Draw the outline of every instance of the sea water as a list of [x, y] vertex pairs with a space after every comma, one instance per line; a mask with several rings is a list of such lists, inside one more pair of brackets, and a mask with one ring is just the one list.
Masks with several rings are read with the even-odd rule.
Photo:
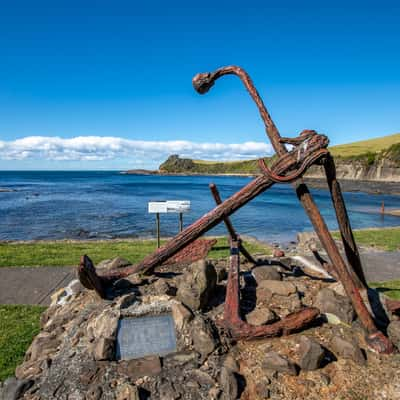
[[[208, 186], [211, 181], [216, 184], [224, 200], [245, 186], [252, 179], [243, 177], [128, 175], [113, 171], [2, 171], [0, 177], [0, 187], [14, 190], [0, 193], [0, 240], [116, 238], [121, 237], [155, 237], [155, 214], [148, 214], [148, 202], [160, 200], [191, 200], [191, 211], [184, 215], [184, 226], [188, 225], [215, 206]], [[291, 186], [277, 184], [244, 206], [231, 217], [235, 229], [242, 235], [249, 235], [265, 241], [283, 243], [295, 240], [297, 232], [313, 230], [311, 225]], [[400, 217], [379, 214], [381, 204], [384, 199], [386, 208], [400, 208], [400, 196], [388, 195], [378, 195], [357, 192], [344, 195], [353, 228], [400, 226]], [[330, 229], [338, 228], [328, 190], [311, 189], [313, 196], [327, 222]], [[162, 214], [161, 219], [161, 236], [173, 236], [179, 231], [179, 220], [176, 214]], [[224, 224], [220, 225], [209, 231], [209, 235], [226, 234]]]

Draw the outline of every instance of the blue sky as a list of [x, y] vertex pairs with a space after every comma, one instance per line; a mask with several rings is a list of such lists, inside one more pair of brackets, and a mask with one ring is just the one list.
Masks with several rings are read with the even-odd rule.
[[198, 72], [210, 71], [224, 65], [238, 64], [250, 73], [283, 136], [296, 136], [302, 129], [314, 129], [329, 136], [333, 145], [400, 132], [400, 30], [398, 26], [400, 7], [399, 2], [311, 1], [229, 1], [148, 1], [86, 1], [12, 2], [0, 0], [0, 169], [94, 169], [155, 168], [171, 152], [195, 158], [222, 159], [259, 157], [271, 151], [255, 107], [237, 78], [225, 76], [205, 97], [195, 94], [190, 79]]

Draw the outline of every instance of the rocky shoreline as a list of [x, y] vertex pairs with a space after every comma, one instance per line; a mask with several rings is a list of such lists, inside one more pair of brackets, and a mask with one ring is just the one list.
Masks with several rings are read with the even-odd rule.
[[[400, 187], [398, 182], [383, 181], [339, 179], [343, 193], [344, 192], [363, 192], [371, 194], [383, 194], [400, 195]], [[171, 173], [161, 172], [158, 170], [129, 170], [120, 172], [122, 175], [149, 175], [172, 176], [227, 176], [251, 178], [257, 176], [253, 174], [240, 173], [234, 174], [229, 173], [223, 174], [186, 173]], [[305, 177], [304, 180], [311, 188], [324, 189], [329, 190], [325, 179], [321, 178], [317, 178]]]

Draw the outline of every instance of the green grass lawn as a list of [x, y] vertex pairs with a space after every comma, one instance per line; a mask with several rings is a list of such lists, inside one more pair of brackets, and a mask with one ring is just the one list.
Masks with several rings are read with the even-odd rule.
[[[353, 231], [356, 242], [360, 245], [378, 248], [379, 249], [389, 251], [393, 251], [400, 250], [400, 227], [395, 227], [393, 228], [388, 228], [378, 229], [370, 228], [372, 229], [355, 230]], [[341, 238], [339, 232], [332, 232], [335, 239]]]
[[392, 280], [394, 281], [382, 282], [372, 282], [371, 281], [370, 286], [377, 289], [378, 291], [382, 292], [387, 296], [391, 298], [396, 300], [400, 300], [400, 280]]
[[13, 305], [0, 305], [0, 382], [14, 374], [15, 367], [22, 361], [25, 353], [33, 338], [39, 331], [39, 319], [41, 314], [45, 308], [37, 306]]
[[400, 142], [400, 133], [392, 135], [351, 143], [329, 147], [329, 151], [331, 152], [333, 156], [345, 157], [349, 157], [364, 154], [369, 152], [374, 153], [381, 151], [388, 148], [392, 145]]
[[[95, 263], [118, 256], [122, 257], [133, 263], [137, 263], [150, 253], [156, 249], [156, 240], [136, 240], [116, 241], [110, 240], [108, 241], [93, 241], [71, 242], [66, 241], [52, 242], [22, 243], [0, 243], [0, 267], [9, 266], [66, 266], [77, 265], [81, 255], [88, 254]], [[224, 257], [229, 255], [229, 246], [226, 238], [220, 236], [217, 243], [208, 255], [212, 259]], [[244, 243], [250, 253], [259, 253], [268, 254], [272, 251], [268, 246], [257, 242], [250, 241]]]

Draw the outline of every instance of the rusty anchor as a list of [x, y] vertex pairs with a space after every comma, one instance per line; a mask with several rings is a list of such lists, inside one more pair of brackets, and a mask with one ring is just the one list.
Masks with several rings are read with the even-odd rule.
[[[110, 281], [141, 272], [151, 275], [156, 268], [223, 220], [226, 224], [231, 237], [237, 239], [228, 226], [233, 228], [228, 218], [233, 213], [276, 183], [292, 183], [298, 197], [313, 225], [314, 229], [328, 256], [335, 275], [341, 281], [366, 332], [366, 340], [371, 348], [380, 353], [393, 353], [393, 345], [383, 333], [378, 330], [360, 294], [360, 290], [367, 290], [367, 285], [340, 187], [337, 180], [334, 161], [327, 148], [329, 141], [327, 137], [310, 130], [303, 131], [297, 138], [282, 138], [279, 133], [254, 85], [246, 71], [236, 66], [227, 66], [210, 73], [199, 73], [193, 79], [193, 86], [198, 93], [205, 94], [221, 76], [230, 74], [238, 76], [255, 102], [265, 126], [267, 135], [278, 157], [276, 162], [269, 168], [262, 159], [258, 162], [262, 173], [235, 194], [204, 215], [160, 248], [143, 259], [139, 264], [114, 271], [98, 276], [96, 270], [87, 262], [81, 263], [79, 271], [85, 282], [85, 286], [94, 290], [103, 298], [105, 288]], [[260, 337], [264, 328], [264, 336], [269, 336], [267, 327], [278, 334], [291, 331], [291, 326], [303, 326], [315, 317], [315, 310], [307, 309], [276, 323], [260, 329], [247, 325], [240, 319], [237, 292], [236, 275], [239, 267], [237, 255], [231, 254], [231, 271], [228, 283], [225, 319], [231, 333], [245, 338]], [[302, 177], [309, 167], [314, 164], [323, 165], [345, 250], [348, 266], [344, 261]], [[241, 249], [240, 241], [232, 240], [234, 252]], [[286, 150], [285, 143], [295, 146], [291, 151]]]

